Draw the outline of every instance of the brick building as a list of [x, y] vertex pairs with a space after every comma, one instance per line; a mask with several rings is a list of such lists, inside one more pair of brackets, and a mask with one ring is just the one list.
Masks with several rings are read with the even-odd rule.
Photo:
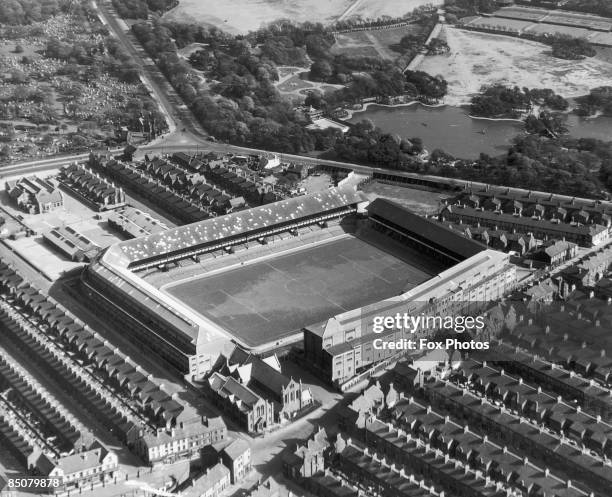
[[31, 214], [37, 214], [49, 212], [62, 207], [64, 203], [63, 195], [59, 189], [47, 181], [35, 176], [30, 176], [5, 183], [5, 189], [10, 199], [18, 208]]
[[313, 403], [313, 398], [310, 389], [302, 385], [301, 380], [297, 381], [282, 374], [279, 359], [274, 355], [263, 359], [250, 353], [237, 346], [228, 357], [221, 355], [215, 368], [216, 371], [226, 376], [230, 376], [274, 404], [274, 412], [277, 420], [290, 419], [296, 414]]
[[330, 445], [327, 439], [327, 433], [323, 428], [319, 427], [312, 436], [308, 439], [304, 445], [298, 444], [294, 451], [286, 455], [283, 461], [283, 471], [285, 475], [297, 481], [310, 477], [325, 470], [325, 454]]
[[194, 481], [194, 485], [200, 493], [200, 497], [217, 497], [222, 494], [224, 490], [230, 486], [230, 470], [220, 462], [214, 466], [206, 470], [206, 473], [200, 478]]
[[251, 448], [248, 442], [242, 438], [238, 438], [231, 443], [221, 451], [221, 458], [224, 465], [230, 469], [231, 475], [231, 480], [232, 484], [242, 481], [251, 470], [252, 465], [251, 454]]
[[569, 259], [571, 259], [577, 255], [578, 251], [578, 246], [574, 243], [563, 240], [559, 240], [548, 244], [532, 254], [531, 258], [535, 260], [543, 262], [547, 266], [553, 267], [558, 265]]
[[208, 394], [212, 401], [249, 433], [261, 433], [267, 428], [274, 424], [274, 405], [231, 376], [225, 377], [215, 371], [208, 379], [206, 385]]
[[168, 430], [161, 429], [154, 433], [146, 433], [135, 442], [135, 451], [147, 464], [169, 463], [182, 459], [193, 459], [199, 456], [200, 451], [203, 447], [217, 443], [227, 438], [227, 427], [221, 417], [209, 418], [202, 418], [198, 417], [184, 422], [179, 422], [177, 426]]
[[42, 471], [43, 475], [51, 479], [60, 479], [60, 488], [65, 491], [82, 488], [91, 485], [101, 484], [102, 482], [111, 481], [116, 475], [119, 468], [117, 455], [113, 452], [101, 446], [98, 446], [86, 451], [62, 457], [56, 461], [52, 461], [43, 456], [46, 460], [46, 464], [39, 463], [39, 467]]
[[61, 169], [57, 178], [62, 182], [63, 186], [69, 189], [81, 199], [96, 206], [99, 210], [109, 210], [124, 206], [126, 201], [125, 194], [123, 188], [117, 186], [112, 182], [105, 179], [82, 164], [72, 164]]

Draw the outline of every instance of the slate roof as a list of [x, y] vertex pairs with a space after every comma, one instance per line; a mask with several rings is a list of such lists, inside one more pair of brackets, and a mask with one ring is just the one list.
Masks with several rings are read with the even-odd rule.
[[247, 441], [241, 438], [238, 438], [232, 442], [226, 447], [223, 450], [228, 457], [233, 460], [237, 459], [239, 457], [249, 450], [250, 446]]
[[570, 233], [579, 236], [594, 236], [608, 229], [604, 226], [595, 224], [583, 225], [574, 225], [566, 223], [557, 223], [543, 219], [533, 219], [529, 217], [521, 217], [510, 214], [487, 211], [481, 211], [470, 207], [453, 205], [446, 208], [449, 213], [453, 213], [459, 216], [467, 216], [472, 218], [490, 222], [505, 223], [518, 226], [524, 229], [543, 230], [558, 234], [557, 236], [561, 237], [566, 233]]
[[65, 474], [72, 474], [94, 468], [102, 464], [102, 462], [108, 453], [106, 449], [102, 447], [97, 447], [97, 448], [84, 452], [78, 453], [60, 458], [55, 467], [61, 470]]

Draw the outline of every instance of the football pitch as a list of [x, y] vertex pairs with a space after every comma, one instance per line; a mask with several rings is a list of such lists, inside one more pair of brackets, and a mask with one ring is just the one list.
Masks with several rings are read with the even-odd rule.
[[305, 326], [319, 322], [336, 314], [400, 294], [433, 276], [432, 264], [420, 254], [409, 249], [403, 250], [400, 258], [353, 236], [350, 236], [264, 260], [212, 275], [173, 284], [165, 288], [166, 292], [225, 329], [249, 346], [257, 346], [294, 333]]

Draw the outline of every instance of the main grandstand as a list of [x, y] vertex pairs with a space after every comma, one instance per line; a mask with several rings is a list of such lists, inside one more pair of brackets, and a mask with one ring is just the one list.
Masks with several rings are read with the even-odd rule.
[[[359, 311], [362, 307], [410, 292], [416, 292], [441, 271], [467, 259], [471, 261], [455, 275], [459, 280], [463, 270], [488, 275], [492, 256], [475, 259], [486, 247], [448, 231], [454, 238], [449, 242], [439, 235], [443, 227], [413, 215], [393, 204], [384, 207], [379, 199], [370, 206], [369, 219], [365, 220], [368, 202], [362, 194], [350, 188], [335, 188], [326, 191], [281, 201], [118, 243], [108, 248], [82, 275], [85, 294], [99, 305], [122, 332], [136, 343], [160, 356], [189, 379], [200, 378], [207, 373], [220, 353], [228, 352], [234, 342], [256, 353], [262, 353], [301, 342], [305, 326]], [[403, 224], [416, 225], [423, 239], [403, 237], [411, 231]]]

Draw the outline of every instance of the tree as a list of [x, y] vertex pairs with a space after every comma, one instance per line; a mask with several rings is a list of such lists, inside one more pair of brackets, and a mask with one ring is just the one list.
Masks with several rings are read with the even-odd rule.
[[19, 54], [24, 52], [24, 49], [22, 45], [18, 44], [17, 44], [14, 49], [14, 53]]
[[330, 63], [326, 60], [321, 59], [314, 62], [311, 67], [309, 76], [311, 80], [320, 81], [329, 81], [333, 75], [334, 71]]
[[486, 322], [483, 332], [487, 338], [494, 337], [498, 337], [502, 333], [504, 326], [504, 322], [505, 320], [503, 310], [500, 305], [496, 305], [496, 306], [489, 310], [486, 317], [485, 324]]
[[514, 306], [510, 306], [510, 307], [507, 312], [504, 321], [504, 325], [505, 329], [507, 332], [511, 332], [516, 328], [517, 322], [517, 315]]
[[51, 145], [54, 141], [53, 137], [49, 134], [44, 134], [41, 138], [41, 139], [40, 143], [44, 146], [47, 147]]
[[323, 96], [321, 92], [317, 90], [312, 90], [307, 96], [305, 100], [305, 105], [315, 107], [313, 108], [319, 109], [324, 106]]

